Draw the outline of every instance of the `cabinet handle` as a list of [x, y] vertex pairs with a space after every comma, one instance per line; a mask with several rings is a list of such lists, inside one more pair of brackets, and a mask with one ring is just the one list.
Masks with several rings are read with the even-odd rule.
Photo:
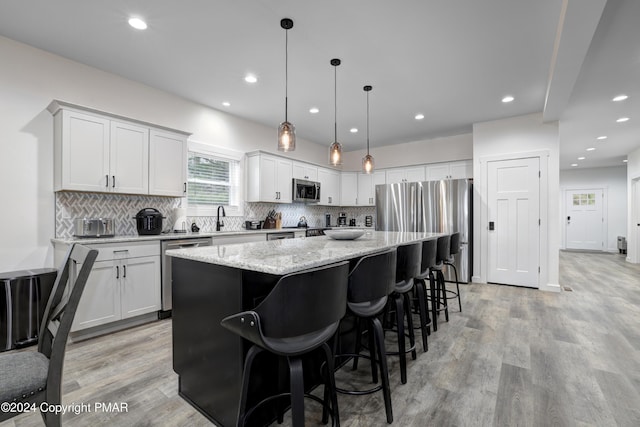
[[108, 188], [109, 184], [109, 179], [108, 175], [105, 175], [106, 181], [106, 185], [104, 186]]
[[116, 175], [112, 175], [112, 186], [114, 189], [116, 185], [115, 176]]
[[119, 279], [119, 266], [116, 266], [116, 279]]
[[184, 185], [184, 189], [183, 191], [186, 195], [187, 191], [187, 184], [186, 182], [182, 185]]
[[126, 265], [123, 265], [123, 278], [126, 278]]

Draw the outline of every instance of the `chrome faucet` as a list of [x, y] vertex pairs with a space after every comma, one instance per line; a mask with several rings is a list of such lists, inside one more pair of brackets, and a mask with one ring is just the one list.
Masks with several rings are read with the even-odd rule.
[[217, 210], [216, 231], [220, 231], [222, 226], [224, 226], [224, 222], [222, 221], [220, 221], [220, 209], [222, 209], [222, 216], [224, 217], [226, 216], [224, 208], [222, 205], [219, 205], [217, 209]]

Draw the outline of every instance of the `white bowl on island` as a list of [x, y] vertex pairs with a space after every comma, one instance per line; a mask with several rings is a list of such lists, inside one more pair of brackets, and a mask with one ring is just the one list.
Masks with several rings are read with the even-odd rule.
[[333, 228], [335, 229], [325, 230], [324, 233], [331, 238], [337, 240], [353, 240], [358, 238], [362, 236], [365, 232], [365, 230], [357, 228]]

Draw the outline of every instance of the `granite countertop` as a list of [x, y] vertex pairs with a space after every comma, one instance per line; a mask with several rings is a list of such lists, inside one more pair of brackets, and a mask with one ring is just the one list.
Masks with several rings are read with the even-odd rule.
[[391, 232], [367, 230], [364, 235], [355, 240], [334, 240], [326, 236], [236, 244], [169, 250], [165, 254], [175, 257], [202, 262], [278, 275], [282, 275], [345, 260], [352, 259], [404, 244], [437, 238], [442, 233], [423, 233]]
[[217, 237], [250, 234], [260, 234], [290, 232], [304, 232], [306, 228], [282, 228], [280, 229], [241, 230], [229, 231], [209, 232], [167, 233], [156, 235], [149, 235], [145, 236], [135, 235], [122, 235], [110, 237], [101, 237], [97, 238], [91, 237], [84, 238], [80, 237], [62, 238], [55, 238], [51, 239], [51, 243], [60, 243], [64, 244], [77, 243], [90, 244], [134, 242], [185, 239], [196, 238]]

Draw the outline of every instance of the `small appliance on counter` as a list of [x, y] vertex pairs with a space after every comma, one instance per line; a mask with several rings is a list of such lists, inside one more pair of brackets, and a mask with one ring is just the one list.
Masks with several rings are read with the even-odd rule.
[[342, 212], [340, 212], [338, 218], [337, 226], [346, 226], [347, 224], [347, 220], [346, 213]]
[[365, 215], [365, 226], [368, 227], [372, 227], [372, 217], [371, 215], [367, 215], [366, 217]]
[[331, 227], [331, 214], [327, 213], [325, 215], [325, 227]]
[[114, 237], [114, 220], [110, 218], [75, 218], [74, 235], [76, 237]]
[[138, 212], [134, 218], [136, 221], [137, 231], [139, 235], [159, 235], [162, 231], [164, 217], [162, 215], [156, 208], [144, 208]]
[[188, 230], [188, 225], [186, 213], [186, 208], [175, 208], [174, 211], [174, 215], [175, 221], [173, 227], [173, 233], [186, 233]]
[[349, 226], [351, 227], [355, 227], [356, 225], [356, 219], [353, 218], [349, 220]]
[[308, 226], [307, 221], [305, 216], [301, 216], [297, 225], [298, 228], [307, 228]]
[[262, 220], [249, 220], [245, 221], [245, 229], [248, 230], [258, 230], [262, 229], [264, 221]]

